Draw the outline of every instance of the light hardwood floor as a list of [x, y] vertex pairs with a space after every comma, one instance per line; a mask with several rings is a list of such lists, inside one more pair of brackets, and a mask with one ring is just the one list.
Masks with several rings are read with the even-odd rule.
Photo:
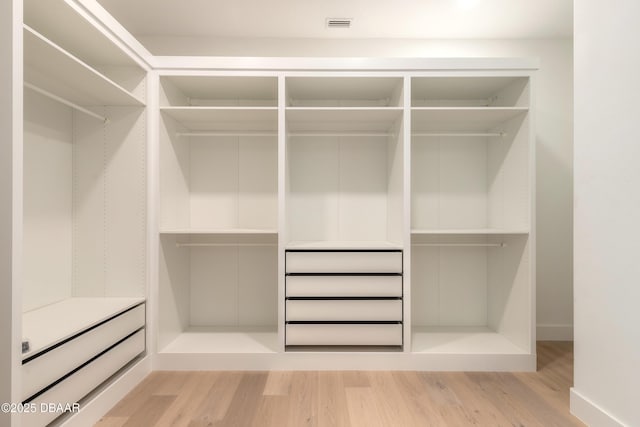
[[528, 426], [559, 427], [584, 425], [569, 413], [569, 390], [573, 380], [573, 344], [565, 342], [538, 342], [538, 371], [534, 373], [456, 373], [391, 371], [293, 372], [154, 372], [109, 412], [96, 426], [102, 427], [201, 426], [292, 426], [361, 426], [365, 427], [386, 426]]

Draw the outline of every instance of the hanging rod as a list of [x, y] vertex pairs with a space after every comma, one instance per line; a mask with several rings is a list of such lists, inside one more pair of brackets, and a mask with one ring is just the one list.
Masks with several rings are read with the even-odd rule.
[[421, 137], [421, 136], [438, 137], [463, 137], [467, 136], [472, 137], [503, 137], [508, 134], [504, 132], [488, 132], [466, 133], [458, 133], [436, 132], [415, 132], [411, 135]]
[[502, 242], [498, 243], [412, 243], [412, 246], [433, 247], [507, 247], [506, 243]]
[[175, 136], [182, 137], [198, 137], [221, 136], [277, 136], [277, 132], [273, 131], [203, 131], [201, 132], [177, 132]]
[[184, 247], [273, 247], [277, 246], [277, 243], [187, 243], [177, 242], [175, 246], [179, 248]]
[[47, 91], [25, 81], [23, 86], [47, 97], [70, 107], [76, 110], [106, 123], [110, 122], [108, 118], [100, 115], [89, 110], [72, 102], [67, 100]]

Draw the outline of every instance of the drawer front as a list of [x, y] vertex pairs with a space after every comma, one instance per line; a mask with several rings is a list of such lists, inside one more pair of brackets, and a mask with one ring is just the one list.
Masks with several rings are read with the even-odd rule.
[[297, 252], [288, 251], [286, 254], [286, 273], [402, 273], [402, 252], [334, 252], [330, 251], [322, 252], [305, 251]]
[[286, 300], [286, 321], [402, 321], [402, 300]]
[[143, 304], [61, 345], [22, 365], [22, 398], [26, 399], [89, 360], [121, 339], [145, 325], [145, 305]]
[[286, 297], [398, 297], [402, 296], [402, 276], [288, 276], [286, 279]]
[[[94, 389], [145, 350], [145, 331], [141, 330], [73, 374], [33, 400], [36, 407], [40, 408], [42, 404], [53, 403], [71, 403], [76, 402]], [[34, 413], [22, 414], [22, 427], [40, 427], [45, 426], [61, 414], [56, 412], [38, 411]]]
[[286, 327], [286, 345], [303, 345], [307, 346], [320, 345], [330, 345], [351, 346], [360, 345], [385, 346], [390, 345], [397, 346], [402, 345], [402, 324], [288, 324]]

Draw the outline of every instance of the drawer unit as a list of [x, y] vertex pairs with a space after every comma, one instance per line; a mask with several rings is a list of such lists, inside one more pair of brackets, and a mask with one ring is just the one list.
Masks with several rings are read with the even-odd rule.
[[141, 304], [126, 311], [113, 318], [66, 341], [53, 347], [49, 350], [26, 360], [22, 366], [22, 398], [26, 399], [72, 371], [122, 339], [145, 325], [145, 305]]
[[287, 251], [286, 256], [286, 273], [394, 273], [398, 274], [402, 273], [402, 251], [398, 250], [382, 251]]
[[398, 346], [402, 345], [402, 324], [398, 323], [392, 324], [335, 324], [328, 323], [324, 324], [286, 324], [286, 345], [291, 346], [316, 346], [320, 345], [327, 346]]
[[402, 321], [402, 300], [396, 299], [341, 299], [337, 300], [333, 299], [327, 300], [289, 300], [286, 303], [286, 321]]
[[292, 250], [286, 252], [285, 305], [285, 346], [402, 346], [403, 316], [403, 261], [403, 254], [401, 250], [390, 249], [352, 250]]
[[324, 276], [288, 276], [286, 279], [286, 297], [402, 297], [402, 276], [375, 276], [371, 275], [353, 276]]

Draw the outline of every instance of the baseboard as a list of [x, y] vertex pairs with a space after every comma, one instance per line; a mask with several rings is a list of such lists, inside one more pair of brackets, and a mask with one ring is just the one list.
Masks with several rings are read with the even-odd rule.
[[93, 426], [114, 406], [123, 398], [151, 372], [151, 358], [147, 356], [133, 364], [114, 381], [89, 399], [86, 403], [81, 403], [81, 408], [79, 412], [57, 424], [60, 427], [80, 427]]
[[537, 334], [536, 339], [539, 341], [573, 341], [573, 325], [559, 324], [538, 324], [537, 327]]
[[587, 425], [593, 427], [624, 427], [624, 424], [619, 421], [585, 397], [573, 388], [571, 388], [570, 395], [570, 412]]

